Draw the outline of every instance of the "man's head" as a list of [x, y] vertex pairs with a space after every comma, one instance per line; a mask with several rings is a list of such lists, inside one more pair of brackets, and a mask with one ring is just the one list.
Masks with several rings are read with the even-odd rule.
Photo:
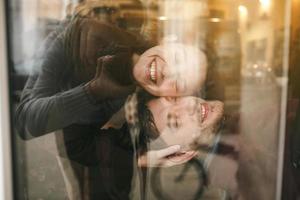
[[154, 122], [159, 133], [158, 139], [163, 141], [168, 146], [177, 144], [181, 144], [182, 150], [190, 150], [195, 147], [192, 145], [199, 144], [210, 145], [214, 136], [218, 129], [223, 115], [223, 104], [219, 101], [206, 101], [200, 98], [190, 96], [186, 97], [181, 97], [175, 98], [163, 97], [151, 100], [147, 104], [147, 106], [153, 116]]
[[149, 95], [147, 96], [142, 92], [137, 95], [137, 118], [136, 123], [139, 127], [141, 136], [149, 143], [151, 149], [161, 149], [173, 145], [181, 144], [181, 152], [188, 152], [188, 155], [192, 154], [200, 145], [211, 146], [215, 134], [218, 130], [221, 121], [223, 117], [223, 103], [219, 101], [206, 101], [200, 98], [190, 96], [174, 98], [166, 97], [155, 98]]

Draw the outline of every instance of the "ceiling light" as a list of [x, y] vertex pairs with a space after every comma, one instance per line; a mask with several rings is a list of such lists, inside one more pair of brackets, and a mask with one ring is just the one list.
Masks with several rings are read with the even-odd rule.
[[210, 21], [213, 22], [220, 22], [222, 20], [219, 18], [210, 18]]

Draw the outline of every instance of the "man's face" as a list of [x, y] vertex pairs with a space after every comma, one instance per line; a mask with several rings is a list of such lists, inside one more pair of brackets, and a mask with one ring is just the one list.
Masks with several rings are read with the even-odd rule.
[[215, 134], [218, 128], [223, 115], [223, 103], [219, 101], [206, 101], [200, 98], [188, 96], [190, 97], [169, 98], [165, 97], [158, 98], [148, 102], [148, 109], [152, 112], [155, 123], [159, 133], [159, 137], [152, 142], [152, 148], [163, 148], [167, 146], [178, 144], [181, 145], [181, 151], [189, 154], [192, 154], [196, 147], [194, 143], [199, 144], [210, 145]]
[[148, 50], [143, 54], [140, 57], [133, 69], [133, 75], [136, 81], [146, 90], [150, 93], [156, 96], [185, 96], [194, 94], [201, 89], [205, 80], [206, 72], [206, 57], [201, 51], [194, 47], [180, 44], [169, 44], [167, 45], [154, 47]]

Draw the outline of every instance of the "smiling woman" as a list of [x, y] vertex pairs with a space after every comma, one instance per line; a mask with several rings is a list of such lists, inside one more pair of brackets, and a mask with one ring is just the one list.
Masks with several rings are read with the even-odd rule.
[[133, 75], [136, 81], [146, 90], [156, 96], [183, 96], [197, 94], [202, 87], [205, 80], [207, 67], [206, 57], [202, 51], [192, 46], [177, 43], [173, 44], [166, 44], [154, 47], [148, 50], [142, 55], [133, 68]]
[[[57, 0], [3, 0], [0, 5], [0, 147], [6, 149], [0, 155], [0, 176], [9, 177], [0, 183], [0, 200], [3, 195], [5, 200], [15, 199], [142, 200], [189, 200], [284, 199], [293, 200], [298, 198], [280, 197], [282, 177], [282, 164], [286, 164], [288, 168], [300, 166], [297, 155], [287, 150], [286, 155], [292, 155], [293, 163], [287, 162], [290, 157], [283, 158], [283, 148], [286, 141], [284, 137], [286, 105], [287, 89], [300, 90], [299, 82], [289, 85], [288, 58], [298, 58], [299, 52], [288, 55], [289, 36], [300, 38], [299, 20], [294, 23], [289, 23], [290, 1], [272, 0], [247, 1], [243, 0]], [[10, 168], [12, 168], [14, 197], [10, 197]], [[12, 166], [1, 164], [3, 154], [5, 159], [12, 160]], [[287, 135], [292, 142], [298, 133], [296, 129], [295, 133]], [[291, 67], [291, 72], [297, 81], [299, 74], [293, 71], [295, 67]], [[299, 66], [300, 60], [295, 59], [290, 66]], [[300, 18], [300, 8], [292, 18]], [[150, 182], [155, 174], [158, 181]], [[4, 32], [9, 33], [7, 39], [2, 36]], [[8, 152], [10, 143], [12, 147], [12, 153]], [[289, 183], [283, 185], [292, 188]], [[290, 110], [297, 110], [296, 105]], [[293, 192], [282, 192], [288, 195]]]

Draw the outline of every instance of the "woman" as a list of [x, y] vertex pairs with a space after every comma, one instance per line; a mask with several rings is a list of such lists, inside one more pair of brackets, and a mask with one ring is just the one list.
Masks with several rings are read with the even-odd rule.
[[[204, 81], [206, 73], [206, 58], [202, 52], [192, 47], [178, 44], [159, 46], [150, 49], [140, 56], [137, 56], [150, 46], [140, 38], [121, 29], [104, 24], [92, 19], [79, 17], [73, 20], [68, 24], [66, 29], [62, 28], [50, 36], [40, 56], [37, 60], [36, 73], [31, 76], [27, 82], [21, 98], [21, 103], [17, 110], [17, 124], [21, 135], [28, 135], [39, 136], [65, 127], [74, 123], [92, 123], [98, 121], [107, 121], [105, 114], [99, 107], [113, 108], [112, 114], [120, 108], [122, 99], [135, 90], [135, 84], [139, 85], [154, 95], [161, 96], [179, 96], [193, 94], [200, 88]], [[108, 106], [104, 104], [117, 104]]]
[[[124, 48], [112, 56], [105, 56], [98, 59], [97, 68], [98, 72], [95, 78], [87, 84], [87, 89], [98, 101], [102, 99], [104, 90], [105, 90], [107, 84], [110, 84], [111, 88], [109, 88], [112, 96], [114, 96], [113, 93], [121, 95], [126, 89], [123, 85], [136, 83], [139, 86], [144, 88], [148, 92], [156, 96], [182, 96], [195, 94], [200, 91], [205, 79], [206, 73], [206, 62], [205, 55], [194, 47], [180, 44], [165, 44], [167, 45], [156, 46], [151, 48], [141, 55], [134, 53], [130, 53], [128, 49]], [[132, 61], [128, 60], [132, 56]], [[114, 89], [119, 89], [119, 91], [114, 91]], [[117, 86], [118, 83], [118, 87], [112, 87], [113, 86]], [[122, 91], [122, 87], [125, 89]]]
[[[164, 74], [166, 82], [162, 83], [160, 78], [162, 73], [158, 70], [163, 69], [161, 59], [155, 53], [145, 54], [159, 59], [156, 65], [150, 64], [151, 69], [145, 67], [143, 63], [147, 63], [150, 57], [141, 57], [139, 65], [133, 65], [135, 55], [140, 54], [151, 46], [141, 38], [128, 32], [111, 25], [100, 22], [91, 17], [77, 16], [65, 22], [45, 40], [44, 48], [39, 53], [33, 68], [34, 72], [29, 78], [23, 91], [22, 96], [15, 115], [18, 134], [25, 138], [38, 137], [63, 128], [63, 142], [67, 147], [67, 156], [64, 151], [64, 145], [59, 145], [61, 156], [66, 157], [74, 156], [79, 160], [83, 159], [85, 165], [94, 164], [98, 162], [93, 156], [84, 157], [81, 150], [90, 149], [99, 140], [95, 139], [99, 130], [123, 104], [126, 96], [135, 90], [135, 82], [139, 83], [146, 88], [146, 80], [150, 81], [149, 76], [141, 79], [140, 71], [144, 68], [150, 70], [151, 82], [147, 85], [151, 85], [151, 91], [156, 95], [177, 95], [181, 94], [175, 90], [179, 87], [173, 72]], [[133, 74], [133, 66], [140, 67], [135, 69]], [[159, 90], [162, 85], [164, 90]]]

